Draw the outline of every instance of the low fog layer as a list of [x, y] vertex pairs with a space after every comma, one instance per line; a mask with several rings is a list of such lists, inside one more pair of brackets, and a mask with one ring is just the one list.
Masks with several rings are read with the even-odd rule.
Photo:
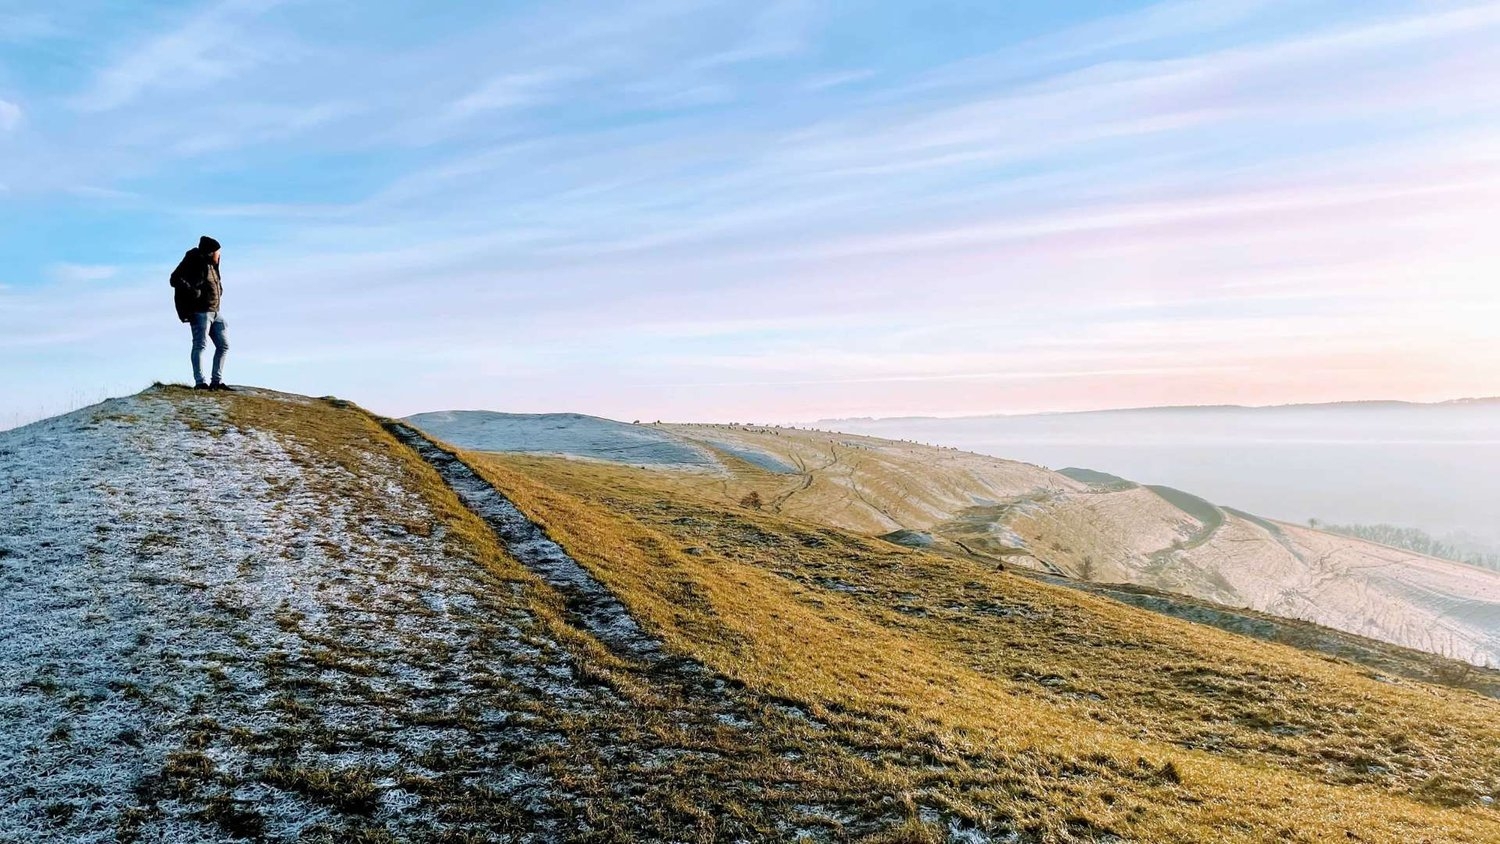
[[1207, 407], [957, 418], [842, 419], [819, 422], [819, 427], [955, 447], [1055, 468], [1082, 467], [1109, 472], [1135, 481], [1182, 488], [1221, 504], [1284, 520], [1393, 525], [1418, 528], [1440, 537], [1469, 536], [1495, 547], [1500, 543], [1500, 399], [1427, 405], [1362, 403], [1266, 408]]

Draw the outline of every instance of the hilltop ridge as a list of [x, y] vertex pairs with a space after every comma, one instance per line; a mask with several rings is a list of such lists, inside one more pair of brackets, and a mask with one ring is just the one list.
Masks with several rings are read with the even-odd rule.
[[[1500, 702], [1154, 614], [998, 569], [983, 559], [916, 549], [662, 482], [662, 470], [529, 454], [476, 454], [344, 402], [254, 390], [216, 395], [165, 386], [0, 435], [0, 838], [30, 841], [846, 841], [899, 842], [1490, 841], [1499, 836]], [[707, 485], [725, 478], [701, 472], [679, 475]]]

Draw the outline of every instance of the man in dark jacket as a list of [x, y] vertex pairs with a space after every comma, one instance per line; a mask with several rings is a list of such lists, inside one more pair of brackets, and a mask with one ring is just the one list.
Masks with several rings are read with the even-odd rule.
[[[219, 313], [222, 294], [222, 288], [219, 264], [221, 245], [211, 237], [202, 236], [197, 247], [188, 251], [170, 277], [170, 283], [174, 290], [174, 301], [179, 319], [190, 325], [192, 336], [191, 361], [196, 389], [231, 390], [222, 380], [223, 363], [228, 349], [225, 321]], [[201, 358], [207, 340], [211, 340], [215, 347], [210, 382], [203, 378]]]

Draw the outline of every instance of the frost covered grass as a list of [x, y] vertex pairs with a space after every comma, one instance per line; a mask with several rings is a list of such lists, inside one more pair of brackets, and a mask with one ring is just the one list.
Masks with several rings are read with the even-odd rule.
[[[1492, 806], [1500, 786], [1500, 703], [1470, 693], [1377, 676], [1360, 667], [1164, 617], [1003, 572], [978, 560], [913, 551], [778, 514], [733, 506], [719, 489], [705, 484], [695, 493], [659, 473], [537, 457], [476, 455], [481, 472], [617, 594], [654, 635], [749, 688], [786, 701], [826, 724], [832, 741], [910, 797], [919, 808], [893, 840], [957, 840], [970, 829], [1003, 828], [1036, 840], [1478, 842], [1500, 839], [1500, 816]], [[942, 818], [924, 818], [922, 807], [942, 807]]]
[[[534, 646], [533, 660], [493, 660], [503, 642], [529, 643], [536, 622], [500, 577], [457, 554], [450, 523], [420, 487], [403, 484], [400, 452], [357, 428], [358, 413], [320, 421], [318, 405], [249, 394], [225, 400], [166, 389], [108, 403], [5, 435], [0, 463], [0, 513], [6, 550], [0, 624], [6, 674], [0, 690], [0, 839], [34, 841], [211, 841], [239, 835], [276, 840], [342, 836], [365, 827], [443, 826], [402, 777], [416, 769], [407, 760], [445, 752], [469, 733], [446, 723], [487, 676], [507, 694], [486, 694], [491, 719], [512, 715], [507, 698], [561, 700], [574, 681], [561, 648]], [[263, 424], [269, 408], [297, 425]]]

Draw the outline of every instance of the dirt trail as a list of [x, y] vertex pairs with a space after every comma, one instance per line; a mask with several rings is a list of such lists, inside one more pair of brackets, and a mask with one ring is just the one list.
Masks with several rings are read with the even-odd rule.
[[642, 630], [620, 601], [515, 506], [455, 455], [441, 448], [413, 427], [397, 421], [383, 421], [384, 427], [434, 468], [467, 507], [481, 517], [495, 532], [512, 556], [566, 596], [568, 606], [582, 626], [620, 655], [653, 660], [661, 657], [661, 644]]
[[791, 456], [797, 468], [796, 474], [801, 476], [802, 483], [775, 497], [770, 506], [771, 511], [779, 513], [783, 511], [783, 506], [795, 495], [810, 489], [819, 473], [837, 464], [839, 459], [836, 449], [830, 446], [831, 457], [829, 461], [819, 466], [809, 468], [804, 458], [794, 452]]
[[[432, 466], [466, 506], [493, 528], [507, 552], [564, 596], [571, 619], [619, 656], [645, 664], [653, 683], [666, 686], [668, 691], [695, 699], [699, 706], [710, 708], [719, 724], [748, 726], [761, 706], [698, 661], [666, 650], [661, 642], [644, 631], [620, 600], [505, 496], [477, 474], [467, 463], [410, 426], [398, 421], [380, 420], [385, 428]], [[816, 725], [807, 714], [783, 705], [778, 710], [803, 723]]]

